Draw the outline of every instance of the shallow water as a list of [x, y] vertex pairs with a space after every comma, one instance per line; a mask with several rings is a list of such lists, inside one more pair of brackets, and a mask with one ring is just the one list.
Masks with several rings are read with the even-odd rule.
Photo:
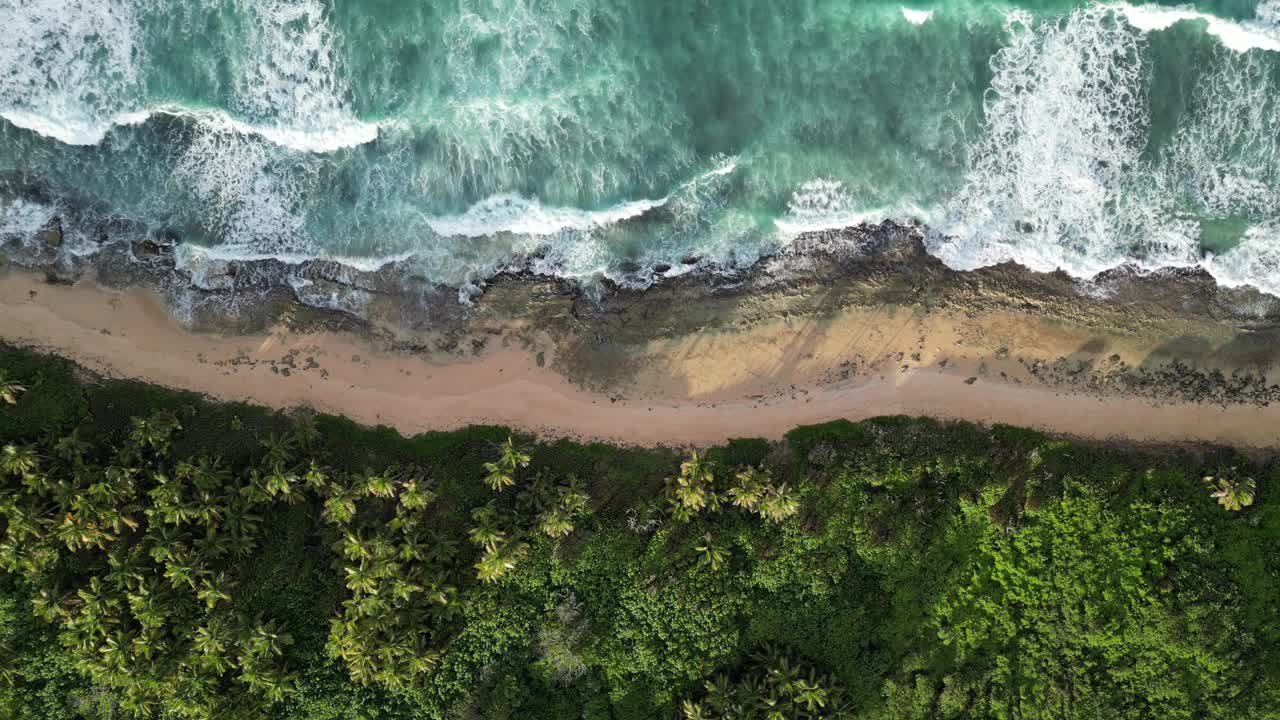
[[1203, 264], [1223, 282], [1280, 290], [1280, 0], [1222, 0], [1185, 5], [939, 2], [776, 0], [464, 0], [435, 4], [400, 0], [0, 0], [0, 233], [25, 233], [73, 205], [173, 232], [211, 254], [242, 257], [337, 257], [362, 266], [406, 256], [432, 279], [455, 284], [486, 275], [514, 254], [541, 252], [550, 271], [587, 278], [692, 255], [745, 264], [803, 232], [889, 218], [926, 220], [935, 231], [930, 250], [954, 267], [969, 268], [1008, 260], [1085, 275], [1128, 261], [1152, 266]]

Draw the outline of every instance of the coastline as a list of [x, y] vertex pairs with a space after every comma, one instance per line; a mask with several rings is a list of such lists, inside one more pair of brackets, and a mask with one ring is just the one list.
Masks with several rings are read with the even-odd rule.
[[[470, 312], [471, 334], [459, 341], [407, 348], [404, 337], [300, 321], [287, 313], [263, 332], [191, 332], [175, 320], [162, 298], [148, 289], [109, 290], [86, 278], [69, 285], [26, 270], [8, 269], [0, 277], [0, 337], [6, 342], [66, 356], [95, 372], [279, 408], [305, 406], [370, 425], [388, 425], [407, 435], [474, 424], [503, 424], [541, 435], [648, 445], [705, 444], [736, 437], [776, 438], [798, 425], [899, 414], [1017, 425], [1072, 436], [1145, 442], [1207, 442], [1256, 447], [1275, 445], [1280, 405], [1270, 404], [1266, 375], [1275, 358], [1250, 355], [1240, 366], [1256, 369], [1247, 382], [1224, 361], [1237, 336], [1229, 324], [1204, 322], [1183, 357], [1166, 358], [1170, 330], [1149, 313], [1141, 319], [1144, 331], [1063, 320], [1040, 307], [961, 307], [940, 303], [832, 303], [821, 311], [779, 310], [766, 292], [733, 295], [733, 313], [718, 305], [727, 299], [713, 290], [699, 307], [670, 308], [690, 324], [678, 327], [643, 304], [609, 303], [592, 316], [569, 309], [553, 316], [580, 327], [567, 335], [542, 312], [513, 312], [514, 297], [543, 287], [533, 280], [501, 284]], [[823, 303], [819, 297], [782, 294], [794, 303]], [[845, 290], [863, 287], [862, 281], [848, 280]]]

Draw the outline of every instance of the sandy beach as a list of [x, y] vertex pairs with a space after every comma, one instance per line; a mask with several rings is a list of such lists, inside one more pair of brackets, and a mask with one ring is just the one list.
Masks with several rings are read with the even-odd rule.
[[34, 273], [8, 269], [0, 279], [0, 339], [72, 358], [95, 372], [279, 408], [308, 407], [410, 434], [477, 423], [502, 424], [552, 437], [566, 436], [642, 444], [706, 444], [734, 437], [778, 437], [800, 424], [901, 414], [1012, 424], [1094, 439], [1121, 437], [1136, 441], [1205, 441], [1246, 446], [1276, 445], [1280, 407], [1249, 403], [1206, 404], [1099, 391], [1098, 372], [1091, 372], [1093, 391], [1053, 374], [1075, 356], [1099, 357], [1103, 365], [1138, 367], [1152, 354], [1155, 343], [1121, 336], [1099, 340], [1096, 330], [1044, 319], [1032, 313], [993, 312], [979, 315], [924, 310], [909, 306], [848, 307], [822, 318], [774, 318], [737, 329], [712, 329], [651, 341], [630, 353], [629, 369], [608, 388], [581, 381], [555, 357], [555, 343], [491, 342], [467, 357], [395, 351], [379, 341], [342, 332], [298, 332], [280, 325], [263, 334], [231, 335], [184, 331], [157, 296], [144, 289], [111, 292], [85, 280], [74, 285], [52, 284]]

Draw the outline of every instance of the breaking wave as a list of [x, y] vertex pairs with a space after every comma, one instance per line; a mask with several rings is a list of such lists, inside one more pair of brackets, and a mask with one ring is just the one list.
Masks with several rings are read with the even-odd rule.
[[364, 267], [404, 261], [436, 280], [468, 282], [500, 268], [509, 257], [537, 257], [542, 270], [578, 277], [648, 278], [646, 267], [686, 268], [688, 258], [742, 266], [802, 235], [887, 219], [925, 221], [932, 229], [928, 249], [954, 268], [971, 268], [1007, 261], [1085, 276], [1125, 263], [1205, 267], [1223, 282], [1280, 291], [1280, 2], [1210, 0], [1184, 5], [1027, 0], [999, 6], [968, 0], [916, 4], [820, 0], [785, 10], [763, 0], [627, 3], [610, 0], [462, 0], [447, 7], [315, 0], [0, 0], [0, 65], [0, 201], [7, 235], [24, 233], [73, 206], [92, 207], [182, 236], [200, 258], [326, 258]]

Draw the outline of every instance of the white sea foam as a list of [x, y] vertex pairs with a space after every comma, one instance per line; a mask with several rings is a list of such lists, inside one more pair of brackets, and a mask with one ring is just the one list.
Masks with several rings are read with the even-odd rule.
[[441, 99], [423, 99], [413, 111], [417, 117], [428, 118], [438, 135], [430, 150], [431, 161], [419, 163], [416, 184], [434, 197], [453, 200], [495, 194], [537, 184], [558, 189], [556, 194], [598, 206], [655, 177], [673, 177], [697, 158], [673, 131], [687, 121], [676, 94], [646, 92], [654, 70], [645, 56], [622, 49], [615, 31], [633, 25], [639, 4], [587, 2], [531, 2], [527, 0], [456, 0], [440, 18], [439, 28], [444, 67], [422, 80], [423, 89]]
[[[993, 59], [994, 76], [984, 109], [986, 128], [971, 152], [973, 158], [964, 188], [950, 203], [928, 242], [930, 250], [956, 269], [971, 269], [1011, 260], [1040, 271], [1062, 269], [1080, 278], [1129, 262], [1144, 268], [1202, 266], [1226, 285], [1251, 285], [1272, 293], [1280, 292], [1280, 134], [1277, 87], [1269, 56], [1246, 52], [1229, 34], [1198, 83], [1180, 125], [1155, 159], [1142, 155], [1149, 133], [1145, 34], [1200, 15], [1184, 8], [1125, 14], [1131, 22], [1117, 26], [1108, 15], [1118, 6], [1096, 6], [1076, 10], [1060, 22], [1038, 21], [1019, 11], [1009, 16], [1010, 44]], [[1226, 252], [1201, 254], [1202, 235], [1218, 220], [1226, 223], [1226, 232], [1243, 217], [1253, 221], [1242, 239]]]
[[344, 98], [348, 90], [336, 49], [338, 37], [330, 28], [319, 0], [233, 0], [248, 20], [245, 41], [249, 50], [230, 54], [235, 92], [231, 111], [215, 108], [190, 108], [171, 103], [147, 104], [141, 96], [144, 52], [134, 3], [124, 0], [34, 0], [17, 3], [0, 1], [0, 25], [12, 42], [0, 44], [0, 115], [14, 125], [70, 145], [97, 146], [114, 127], [139, 124], [158, 114], [172, 115], [265, 138], [276, 144], [301, 151], [326, 153], [376, 140], [380, 126], [355, 119]]
[[17, 127], [29, 130], [46, 137], [50, 137], [68, 145], [91, 146], [101, 142], [114, 123], [94, 123], [83, 118], [62, 117], [48, 118], [38, 113], [19, 109], [0, 110], [0, 116]]
[[1254, 54], [1234, 54], [1223, 51], [1212, 63], [1213, 70], [1205, 74], [1193, 90], [1187, 114], [1164, 153], [1156, 178], [1166, 193], [1180, 193], [1202, 215], [1221, 218], [1242, 217], [1280, 221], [1280, 140], [1280, 81], [1274, 76], [1272, 59]]
[[1060, 268], [1086, 276], [1124, 261], [1128, 235], [1139, 224], [1150, 230], [1160, 225], [1126, 194], [1132, 169], [1138, 164], [1148, 122], [1141, 34], [1126, 26], [1113, 23], [1108, 8], [1092, 6], [1075, 11], [1063, 21], [1038, 21], [1023, 11], [1011, 12], [1006, 25], [1011, 42], [992, 59], [994, 74], [985, 104], [986, 128], [971, 153], [973, 158], [963, 189], [951, 201], [931, 249], [954, 268], [969, 269], [1014, 259], [1040, 271]]
[[47, 224], [51, 218], [57, 214], [57, 208], [40, 203], [19, 198], [6, 203], [0, 200], [0, 237], [10, 236], [28, 239]]
[[218, 236], [221, 252], [247, 257], [313, 255], [315, 250], [305, 231], [305, 187], [300, 184], [306, 177], [290, 171], [289, 158], [279, 158], [265, 141], [242, 135], [233, 128], [200, 125], [173, 169], [179, 188], [193, 196], [190, 207], [199, 214], [200, 223]]
[[693, 178], [671, 194], [658, 199], [642, 199], [622, 202], [606, 208], [597, 210], [546, 206], [539, 201], [508, 193], [491, 196], [473, 205], [461, 214], [428, 218], [426, 222], [439, 236], [477, 238], [503, 233], [536, 236], [547, 236], [567, 232], [586, 232], [599, 229], [640, 216], [654, 209], [667, 205], [674, 197], [715, 179], [729, 175], [737, 168], [737, 158], [729, 158], [712, 169]]
[[[58, 203], [48, 204], [22, 198], [0, 199], [0, 241], [15, 240], [21, 245], [30, 248], [37, 247], [42, 248], [46, 247], [36, 238], [39, 231], [49, 226], [51, 220], [64, 214], [67, 210]], [[100, 251], [101, 246], [82, 232], [78, 232], [76, 228], [64, 223], [62, 227], [63, 235], [60, 251], [76, 256], [90, 256]]]
[[164, 106], [155, 111], [176, 116], [192, 118], [216, 131], [231, 130], [239, 134], [259, 136], [277, 145], [304, 152], [325, 153], [361, 145], [377, 139], [380, 125], [340, 117], [330, 118], [335, 124], [325, 127], [311, 128], [255, 123], [238, 119], [221, 110], [191, 110], [174, 106]]
[[278, 132], [285, 139], [296, 138], [295, 134], [287, 129], [304, 123], [319, 128], [342, 128], [356, 125], [345, 99], [348, 86], [339, 48], [341, 37], [330, 27], [324, 5], [318, 0], [235, 0], [248, 20], [244, 36], [250, 52], [238, 52], [232, 55], [236, 107], [249, 117], [275, 119]]
[[1175, 7], [1147, 4], [1141, 5], [1122, 4], [1114, 6], [1133, 27], [1146, 32], [1164, 30], [1179, 22], [1190, 21], [1200, 21], [1206, 23], [1208, 33], [1215, 37], [1227, 48], [1236, 52], [1245, 52], [1256, 49], [1280, 53], [1280, 29], [1274, 22], [1275, 12], [1274, 3], [1263, 3], [1258, 12], [1259, 19], [1254, 21], [1235, 21], [1200, 12], [1188, 6]]
[[837, 230], [890, 219], [906, 219], [906, 215], [919, 216], [919, 211], [906, 213], [887, 208], [863, 208], [842, 182], [828, 179], [816, 179], [802, 184], [791, 196], [786, 213], [773, 221], [784, 242], [789, 241], [804, 233]]
[[104, 119], [134, 110], [128, 104], [136, 99], [145, 52], [139, 40], [140, 33], [134, 5], [126, 0], [28, 0], [0, 3], [0, 26], [6, 38], [0, 45], [0, 114], [13, 123], [70, 144], [94, 144], [102, 139]]
[[16, 126], [71, 145], [90, 146], [100, 144], [113, 128], [142, 124], [159, 114], [181, 117], [218, 128], [227, 128], [242, 134], [259, 136], [277, 145], [304, 152], [327, 153], [368, 143], [377, 139], [381, 125], [348, 119], [338, 126], [314, 129], [255, 123], [233, 117], [230, 113], [219, 109], [190, 109], [170, 103], [149, 109], [118, 114], [101, 123], [93, 123], [67, 118], [49, 118], [33, 113], [20, 110], [0, 111], [0, 116]]
[[245, 131], [260, 135], [277, 144], [299, 150], [317, 153], [327, 153], [342, 149], [354, 147], [371, 142], [378, 137], [379, 125], [356, 122], [346, 126], [319, 131], [290, 128], [264, 127], [235, 123]]
[[911, 9], [904, 6], [900, 8], [902, 15], [907, 22], [913, 25], [919, 26], [924, 24], [931, 20], [935, 11], [931, 10], [925, 10]]
[[346, 90], [342, 69], [336, 58], [337, 37], [329, 28], [323, 6], [315, 0], [297, 2], [233, 0], [247, 21], [245, 36], [249, 51], [233, 55], [235, 91], [232, 111], [164, 105], [154, 111], [194, 119], [193, 131], [174, 168], [175, 185], [160, 192], [190, 193], [189, 208], [218, 243], [201, 256], [219, 259], [278, 259], [289, 262], [332, 257], [348, 265], [358, 262], [333, 246], [319, 247], [308, 224], [316, 207], [326, 201], [316, 190], [315, 163], [306, 155], [279, 152], [278, 146], [311, 153], [325, 153], [375, 140], [379, 126], [357, 121], [343, 100]]
[[[184, 243], [178, 251], [177, 263], [196, 277], [219, 277], [215, 263], [237, 260], [273, 260], [294, 264], [315, 260], [333, 261], [359, 270], [374, 271], [390, 263], [409, 261], [436, 281], [467, 288], [503, 267], [510, 259], [537, 255], [529, 269], [542, 274], [584, 278], [606, 274], [616, 258], [603, 230], [657, 208], [689, 203], [737, 170], [737, 158], [727, 158], [658, 199], [629, 201], [599, 210], [544, 206], [541, 202], [509, 194], [490, 197], [455, 216], [425, 217], [424, 222], [442, 238], [426, 245], [412, 243], [401, 250], [372, 257], [336, 252], [310, 242], [303, 219], [305, 193], [285, 180], [288, 175], [271, 172], [272, 157], [261, 144], [236, 140], [229, 129], [201, 133], [178, 165], [184, 186], [190, 187], [203, 211], [201, 221], [219, 236], [219, 243], [208, 248]], [[662, 256], [651, 262], [670, 261], [656, 248], [648, 248]]]
[[550, 235], [566, 231], [586, 231], [596, 229], [639, 216], [663, 204], [664, 200], [642, 200], [626, 202], [601, 210], [582, 210], [573, 208], [547, 207], [537, 201], [511, 194], [500, 194], [488, 198], [474, 205], [462, 214], [429, 218], [427, 222], [435, 232], [444, 237], [465, 237], [476, 238], [502, 233], [533, 235]]
[[199, 269], [211, 262], [275, 260], [287, 264], [299, 264], [316, 261], [333, 262], [359, 271], [375, 272], [387, 266], [406, 261], [414, 257], [415, 252], [407, 251], [386, 256], [372, 257], [317, 253], [272, 253], [268, 252], [256, 253], [251, 250], [240, 247], [219, 246], [203, 247], [188, 243], [182, 243], [175, 252], [175, 262], [178, 267], [190, 271]]
[[1239, 244], [1224, 253], [1207, 257], [1203, 264], [1219, 283], [1228, 287], [1251, 286], [1280, 297], [1280, 226], [1255, 226], [1247, 229]]

